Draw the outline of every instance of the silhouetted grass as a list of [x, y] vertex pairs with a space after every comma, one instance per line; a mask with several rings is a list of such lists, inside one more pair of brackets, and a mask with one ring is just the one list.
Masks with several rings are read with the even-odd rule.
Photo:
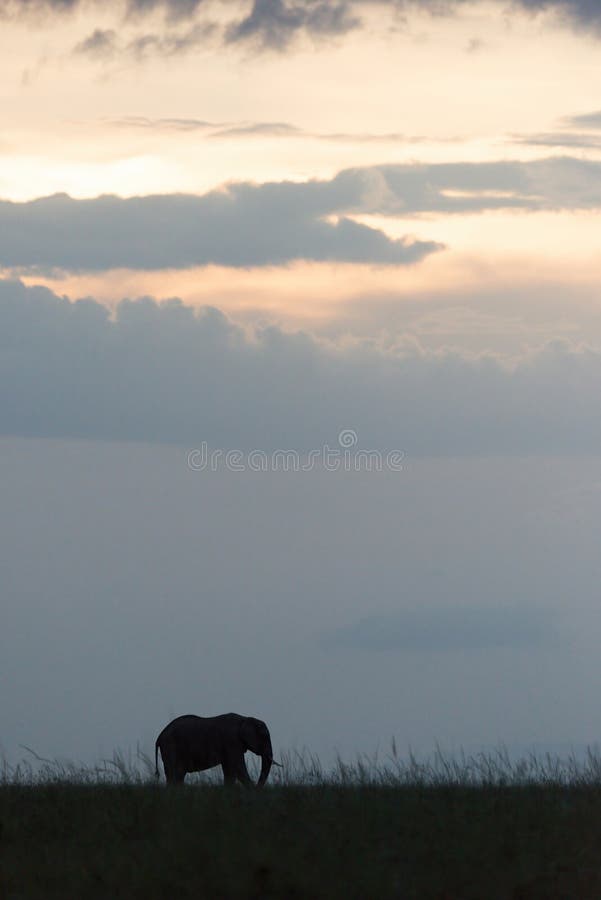
[[438, 749], [429, 760], [401, 759], [394, 748], [384, 759], [361, 757], [351, 763], [340, 760], [327, 772], [309, 752], [284, 754], [284, 765], [264, 791], [225, 790], [206, 777], [197, 777], [189, 787], [167, 789], [153, 779], [154, 764], [143, 753], [117, 755], [93, 768], [37, 758], [31, 754], [17, 766], [4, 765], [0, 777], [0, 898], [221, 898], [434, 898], [450, 900], [525, 898], [584, 900], [601, 898], [601, 759], [591, 750], [583, 760], [532, 756], [513, 762], [505, 751], [449, 758]]

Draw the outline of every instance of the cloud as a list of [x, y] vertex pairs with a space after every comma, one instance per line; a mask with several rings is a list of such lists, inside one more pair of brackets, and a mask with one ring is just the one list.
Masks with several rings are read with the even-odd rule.
[[[342, 35], [360, 25], [360, 19], [351, 14], [349, 3], [333, 3], [328, 0], [304, 0], [291, 4], [278, 0], [256, 0], [248, 15], [239, 20], [231, 20], [222, 31], [222, 43], [227, 44], [251, 43], [259, 50], [284, 50], [300, 32], [315, 38]], [[200, 2], [166, 2], [162, 0], [130, 0], [127, 18], [138, 17], [151, 10], [164, 7], [168, 29], [163, 33], [145, 33], [119, 44], [113, 40], [111, 45], [112, 53], [133, 56], [139, 59], [149, 56], [166, 56], [190, 51], [203, 45], [218, 32], [218, 25], [211, 19], [193, 20]], [[100, 29], [95, 29], [90, 36], [75, 46], [74, 51], [80, 54], [85, 53], [94, 58], [108, 58], [107, 53], [102, 56], [95, 51]], [[187, 20], [193, 22], [192, 26], [179, 33], [170, 31], [172, 25]]]
[[250, 13], [243, 19], [230, 25], [226, 31], [226, 42], [255, 41], [259, 47], [280, 50], [284, 49], [298, 32], [303, 31], [314, 37], [342, 35], [360, 26], [360, 19], [352, 13], [352, 4], [348, 2], [332, 2], [332, 0], [309, 0], [289, 2], [285, 0], [254, 0]]
[[127, 0], [128, 13], [131, 15], [143, 15], [149, 12], [153, 12], [157, 9], [163, 9], [169, 18], [176, 20], [188, 18], [194, 15], [206, 0]]
[[562, 117], [559, 123], [560, 129], [555, 131], [514, 136], [514, 142], [531, 145], [587, 148], [598, 149], [601, 145], [601, 134], [595, 133], [601, 129], [601, 110], [587, 113]]
[[601, 450], [601, 421], [598, 415], [598, 387], [601, 380], [601, 352], [557, 341], [508, 365], [492, 355], [469, 356], [450, 350], [426, 351], [410, 337], [385, 350], [370, 342], [323, 342], [305, 332], [288, 333], [274, 326], [245, 331], [213, 307], [195, 311], [176, 299], [160, 303], [148, 298], [121, 301], [112, 318], [105, 307], [89, 298], [72, 303], [43, 288], [28, 288], [18, 282], [0, 281], [0, 434], [146, 441], [239, 449], [307, 451], [336, 445], [338, 432], [347, 427], [357, 432], [359, 449], [438, 455], [597, 453]]
[[75, 53], [99, 59], [107, 59], [113, 57], [116, 53], [118, 48], [116, 32], [112, 29], [95, 29], [89, 36], [77, 44], [74, 49]]
[[426, 605], [383, 614], [372, 614], [352, 624], [327, 632], [324, 636], [325, 644], [376, 651], [459, 651], [535, 645], [547, 640], [552, 634], [549, 610], [539, 610], [526, 605], [519, 606], [501, 606], [489, 608], [482, 606], [436, 606]]
[[546, 132], [527, 135], [517, 135], [512, 139], [515, 143], [533, 146], [592, 149], [597, 149], [601, 147], [601, 135], [590, 134], [579, 132], [565, 132], [558, 131], [554, 132]]
[[128, 41], [119, 41], [115, 30], [96, 29], [86, 38], [73, 47], [74, 55], [84, 55], [94, 59], [107, 60], [126, 55], [140, 61], [148, 57], [161, 56], [166, 57], [186, 52], [205, 44], [215, 33], [216, 26], [211, 22], [197, 23], [178, 32], [170, 31], [164, 34], [150, 33], [143, 33]]
[[212, 130], [218, 128], [224, 127], [223, 123], [215, 123], [205, 120], [190, 118], [153, 118], [142, 116], [128, 116], [101, 121], [107, 121], [112, 125], [119, 128], [146, 129], [169, 131], [183, 131]]
[[139, 60], [159, 55], [165, 57], [181, 54], [205, 45], [215, 33], [216, 27], [211, 21], [203, 23], [197, 23], [186, 29], [177, 33], [170, 32], [166, 34], [146, 33], [139, 35], [123, 46], [122, 51], [126, 54], [134, 57]]
[[422, 213], [473, 213], [499, 209], [519, 209], [532, 211], [572, 209], [598, 209], [601, 205], [601, 163], [572, 157], [556, 157], [528, 162], [506, 161], [479, 163], [463, 163], [384, 165], [343, 170], [330, 182], [329, 191], [348, 200], [347, 211], [396, 216], [418, 215]]
[[596, 0], [514, 0], [514, 6], [533, 13], [543, 13], [550, 11], [567, 22], [580, 28], [589, 28], [598, 29], [601, 24], [601, 7]]
[[[370, 7], [385, 15], [405, 16], [412, 11], [423, 11], [433, 15], [452, 16], [468, 5], [468, 0], [376, 0], [249, 0], [237, 3], [222, 0], [215, 4], [221, 42], [225, 45], [252, 45], [256, 51], [285, 51], [302, 35], [313, 39], [342, 38], [364, 26], [364, 14]], [[183, 22], [192, 23], [192, 27], [179, 36], [179, 52], [197, 48], [217, 27], [213, 18], [209, 18], [209, 5], [202, 0], [113, 0], [116, 14], [129, 23], [138, 21], [150, 14], [163, 11], [165, 32], [137, 36], [132, 42], [120, 44], [120, 52], [131, 54], [137, 43], [145, 38], [144, 54], [169, 55], [177, 51], [172, 49], [174, 37], [169, 33], [172, 27]], [[513, 0], [511, 8], [515, 14], [551, 14], [559, 23], [578, 30], [599, 31], [601, 24], [601, 8], [595, 0]], [[24, 13], [65, 13], [84, 5], [84, 0], [0, 0], [0, 15], [9, 16]], [[92, 41], [97, 29], [89, 37], [79, 43], [78, 48]], [[479, 49], [479, 44], [472, 41], [467, 50]], [[106, 8], [106, 3], [95, 0], [95, 6]]]
[[564, 122], [566, 126], [571, 127], [590, 129], [601, 129], [601, 110], [588, 113], [575, 115], [565, 118]]
[[465, 52], [469, 54], [475, 54], [480, 52], [485, 49], [486, 45], [481, 39], [475, 38], [471, 38], [468, 42], [465, 48]]
[[360, 132], [316, 132], [305, 130], [291, 123], [285, 122], [254, 121], [232, 122], [211, 122], [206, 120], [189, 118], [154, 118], [139, 116], [129, 116], [105, 120], [117, 128], [144, 129], [162, 131], [204, 132], [209, 139], [246, 139], [250, 137], [286, 138], [318, 140], [330, 142], [359, 143], [410, 143], [427, 142], [448, 143], [453, 139], [427, 137], [419, 135], [410, 135], [399, 132], [378, 133]]
[[307, 133], [302, 131], [289, 123], [279, 122], [254, 122], [250, 123], [240, 123], [216, 129], [211, 135], [211, 137], [220, 139], [225, 138], [269, 137], [292, 137], [307, 136]]
[[[96, 0], [96, 6], [105, 6], [112, 5], [117, 9], [124, 9], [127, 15], [144, 15], [161, 9], [168, 18], [176, 20], [193, 16], [205, 4], [205, 0], [117, 0], [107, 4], [105, 0]], [[87, 4], [87, 0], [0, 0], [0, 13], [6, 16], [15, 16], [20, 14], [32, 12], [37, 13], [44, 11], [59, 14], [71, 12]]]
[[601, 162], [563, 157], [524, 162], [383, 165], [343, 170], [331, 179], [302, 182], [234, 183], [200, 196], [180, 194], [121, 198], [109, 195], [80, 201], [61, 194], [22, 203], [0, 201], [0, 225], [4, 238], [0, 246], [0, 265], [18, 270], [45, 270], [96, 271], [123, 267], [137, 269], [186, 268], [211, 264], [236, 267], [283, 265], [294, 260], [331, 261], [399, 265], [413, 264], [441, 248], [439, 243], [411, 238], [391, 239], [381, 230], [355, 221], [352, 217], [367, 214], [407, 218], [429, 213], [475, 213], [500, 209], [518, 209], [526, 211], [591, 210], [601, 208]]
[[379, 133], [357, 132], [315, 132], [304, 130], [287, 122], [245, 122], [243, 123], [233, 123], [226, 126], [214, 126], [214, 130], [207, 135], [212, 139], [246, 139], [250, 137], [288, 138], [316, 140], [335, 143], [395, 143], [404, 144], [428, 141], [439, 143], [449, 143], [449, 139], [435, 139], [414, 135], [409, 135], [398, 132]]
[[99, 270], [122, 267], [145, 269], [180, 268], [212, 264], [237, 267], [280, 265], [299, 259], [404, 265], [412, 263], [441, 248], [438, 243], [410, 239], [392, 240], [379, 230], [358, 223], [342, 215], [334, 222], [325, 218], [336, 214], [353, 199], [354, 187], [346, 188], [347, 197], [330, 182], [291, 183], [260, 184], [240, 183], [202, 195], [160, 195], [124, 199], [108, 195], [91, 200], [76, 200], [62, 194], [24, 203], [0, 202], [0, 226], [7, 237], [0, 248], [0, 265], [33, 269]]

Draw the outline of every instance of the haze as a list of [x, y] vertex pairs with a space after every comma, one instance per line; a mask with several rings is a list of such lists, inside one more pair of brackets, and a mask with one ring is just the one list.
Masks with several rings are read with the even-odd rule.
[[249, 2], [0, 0], [4, 125], [0, 148], [0, 417], [2, 624], [0, 631], [0, 750], [13, 761], [29, 746], [41, 755], [93, 762], [117, 749], [150, 748], [162, 726], [177, 714], [241, 712], [267, 721], [276, 750], [307, 747], [325, 759], [388, 750], [393, 735], [400, 751], [506, 746], [567, 751], [598, 741], [600, 456], [601, 316], [598, 240], [601, 204], [601, 97], [595, 87], [601, 36], [601, 14], [580, 0], [503, 3], [353, 0], [256, 0]]

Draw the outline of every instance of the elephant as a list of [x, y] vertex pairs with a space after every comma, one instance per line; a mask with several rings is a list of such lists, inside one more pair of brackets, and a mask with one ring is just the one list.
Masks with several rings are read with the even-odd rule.
[[269, 730], [262, 720], [233, 713], [210, 717], [201, 717], [194, 715], [184, 715], [174, 719], [160, 733], [155, 744], [155, 776], [159, 778], [158, 753], [160, 749], [167, 784], [180, 784], [184, 782], [186, 773], [200, 771], [221, 765], [226, 786], [234, 784], [237, 778], [246, 788], [253, 786], [243, 757], [247, 749], [261, 757], [263, 763], [256, 787], [262, 787], [267, 780], [272, 764], [281, 765], [274, 760]]

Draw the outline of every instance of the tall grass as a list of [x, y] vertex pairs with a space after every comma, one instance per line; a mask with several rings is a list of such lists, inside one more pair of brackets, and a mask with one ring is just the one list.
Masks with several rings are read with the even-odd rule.
[[[571, 754], [564, 758], [550, 753], [539, 755], [533, 752], [515, 759], [503, 745], [493, 750], [469, 754], [462, 751], [454, 757], [437, 746], [432, 754], [421, 759], [411, 752], [404, 758], [399, 755], [394, 739], [388, 754], [360, 754], [350, 761], [338, 754], [332, 766], [325, 767], [317, 755], [306, 748], [280, 753], [281, 768], [272, 768], [268, 785], [282, 787], [308, 787], [312, 786], [386, 788], [439, 788], [450, 787], [491, 788], [536, 786], [561, 787], [601, 787], [601, 755], [598, 748], [588, 747], [583, 755]], [[17, 785], [147, 785], [156, 783], [154, 759], [139, 747], [132, 751], [115, 750], [112, 756], [87, 765], [66, 759], [49, 759], [41, 756], [31, 748], [23, 747], [23, 757], [11, 765], [5, 758], [0, 761], [0, 786]], [[192, 784], [211, 786], [221, 782], [221, 769], [217, 768], [206, 772], [187, 775], [187, 781]], [[260, 763], [250, 753], [246, 758], [250, 774], [257, 777]]]
[[[19, 900], [64, 900], [75, 896], [91, 900], [265, 900], [270, 897], [285, 900], [492, 900], [600, 900], [601, 891], [601, 756], [592, 748], [580, 757], [530, 754], [516, 760], [502, 747], [491, 752], [448, 754], [438, 747], [426, 758], [399, 756], [394, 741], [386, 754], [361, 755], [349, 761], [339, 757], [327, 768], [310, 750], [288, 751], [263, 791], [223, 790], [220, 768], [188, 777], [191, 787], [170, 790], [156, 784], [153, 759], [141, 750], [116, 753], [92, 766], [45, 758], [26, 748], [20, 761], [0, 764], [0, 898]], [[249, 753], [249, 768], [257, 775], [255, 760]]]

